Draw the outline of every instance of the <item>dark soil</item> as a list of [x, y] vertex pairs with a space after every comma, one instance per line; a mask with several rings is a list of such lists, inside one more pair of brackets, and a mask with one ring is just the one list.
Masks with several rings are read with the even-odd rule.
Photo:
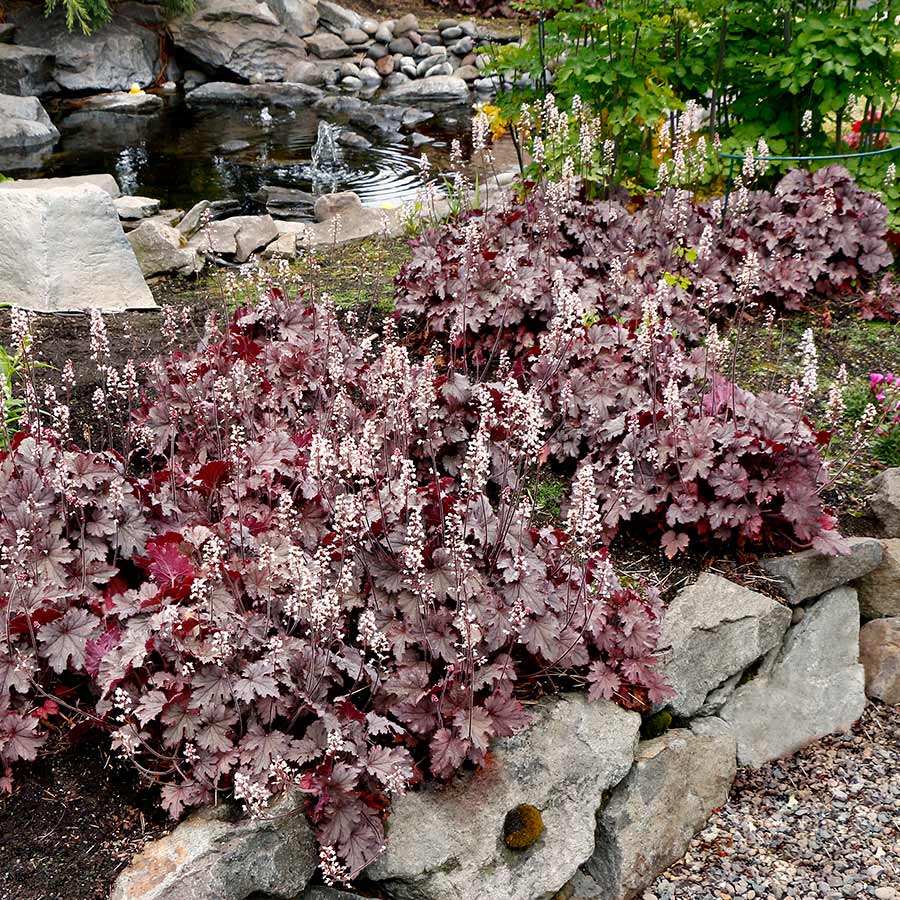
[[146, 843], [165, 832], [171, 823], [159, 808], [156, 792], [140, 788], [132, 768], [111, 756], [107, 736], [92, 730], [79, 741], [58, 738], [45, 747], [37, 762], [16, 767], [14, 795], [0, 797], [0, 900], [106, 900], [117, 874]]

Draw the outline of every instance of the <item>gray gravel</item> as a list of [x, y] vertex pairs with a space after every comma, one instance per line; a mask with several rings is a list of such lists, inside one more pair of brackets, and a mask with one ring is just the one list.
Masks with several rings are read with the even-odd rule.
[[664, 873], [643, 896], [644, 900], [729, 900], [734, 897], [764, 900], [836, 900], [855, 897], [900, 900], [900, 708], [871, 704], [850, 735], [829, 737], [788, 759], [767, 765], [759, 770], [740, 769], [728, 804], [714, 815], [705, 829], [694, 839], [685, 858]]

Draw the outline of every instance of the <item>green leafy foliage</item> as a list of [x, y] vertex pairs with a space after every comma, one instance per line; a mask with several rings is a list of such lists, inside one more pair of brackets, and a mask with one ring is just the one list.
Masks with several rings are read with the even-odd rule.
[[621, 0], [588, 4], [569, 0], [525, 0], [520, 6], [538, 20], [533, 37], [525, 46], [501, 48], [494, 60], [497, 73], [529, 76], [535, 86], [513, 92], [502, 100], [505, 112], [513, 117], [524, 102], [540, 99], [550, 88], [564, 105], [578, 98], [595, 112], [601, 125], [600, 141], [613, 140], [621, 180], [633, 178], [650, 183], [661, 124], [674, 129], [678, 113], [690, 99], [701, 103], [708, 137], [719, 136], [724, 150], [742, 150], [764, 138], [773, 154], [816, 155], [848, 151], [844, 140], [853, 121], [892, 111], [900, 80], [900, 30], [887, 0], [879, 0], [865, 9], [832, 0], [798, 0], [780, 5], [753, 0], [685, 0]]

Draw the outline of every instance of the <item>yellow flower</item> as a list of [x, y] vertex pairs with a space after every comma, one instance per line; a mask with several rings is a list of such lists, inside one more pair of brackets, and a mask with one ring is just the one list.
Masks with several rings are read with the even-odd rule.
[[492, 104], [484, 104], [476, 108], [478, 112], [484, 113], [487, 117], [493, 139], [496, 140], [502, 137], [506, 133], [509, 124], [509, 120], [504, 118], [499, 106]]
[[135, 95], [136, 94], [140, 94], [144, 93], [140, 85], [136, 82], [131, 84], [129, 94]]

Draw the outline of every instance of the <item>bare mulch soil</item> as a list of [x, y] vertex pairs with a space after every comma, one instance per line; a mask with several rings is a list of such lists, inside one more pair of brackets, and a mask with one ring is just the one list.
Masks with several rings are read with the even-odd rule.
[[14, 794], [0, 797], [0, 900], [106, 900], [116, 875], [146, 843], [165, 832], [172, 824], [158, 806], [157, 792], [140, 788], [132, 767], [112, 756], [106, 735], [91, 730], [79, 739], [57, 738], [45, 748], [36, 762], [16, 767]]

